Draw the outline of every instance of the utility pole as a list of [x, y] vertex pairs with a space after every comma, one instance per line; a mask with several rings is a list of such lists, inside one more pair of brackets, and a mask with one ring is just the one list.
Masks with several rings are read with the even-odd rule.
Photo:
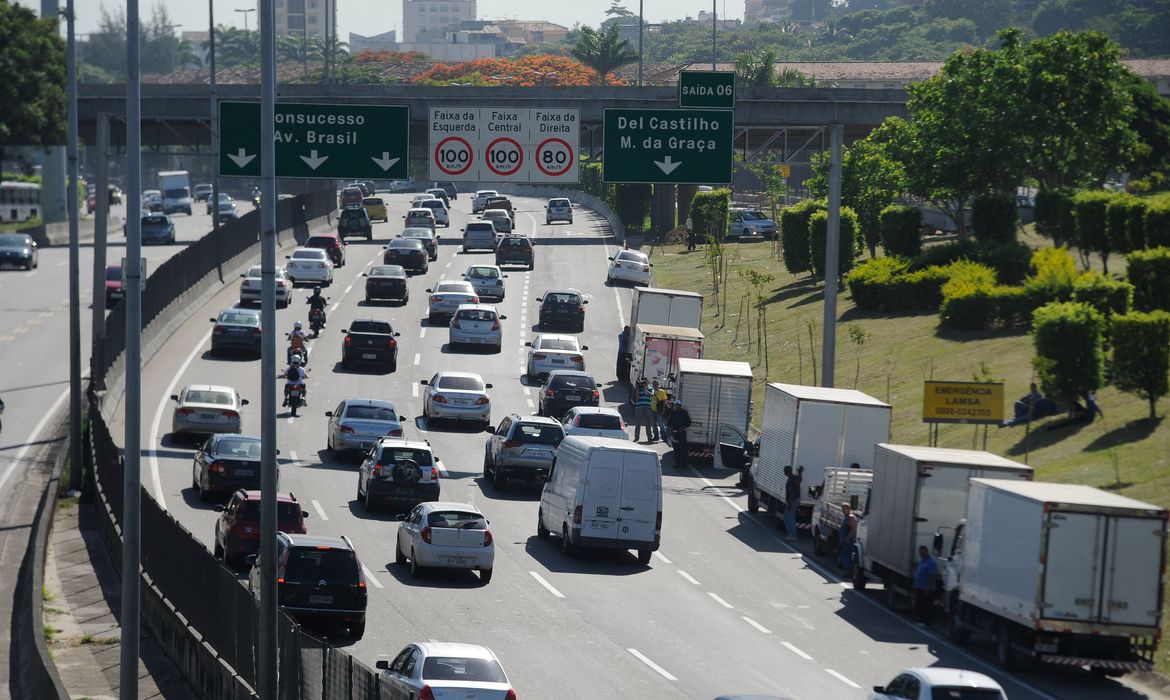
[[826, 247], [823, 331], [822, 386], [830, 388], [834, 386], [837, 296], [838, 292], [842, 163], [843, 124], [834, 124], [829, 127], [830, 131], [830, 167], [828, 187], [828, 215], [826, 237]]
[[215, 161], [212, 173], [211, 211], [213, 219], [212, 223], [213, 231], [219, 231], [219, 194], [218, 167], [219, 151], [216, 58], [215, 48], [216, 42], [216, 30], [214, 18], [214, 0], [208, 0], [209, 20], [209, 69], [210, 115], [211, 149]]
[[644, 0], [639, 0], [639, 14], [638, 37], [638, 87], [643, 87], [643, 40], [644, 18]]
[[70, 381], [70, 491], [80, 490], [82, 467], [82, 418], [80, 294], [79, 208], [78, 204], [79, 170], [78, 166], [77, 75], [74, 0], [67, 0], [66, 10], [67, 42], [67, 169], [68, 173], [67, 202], [69, 241], [69, 283]]
[[713, 72], [716, 68], [717, 51], [716, 47], [717, 25], [716, 0], [712, 0], [712, 44], [711, 67]]
[[[68, 209], [66, 203], [66, 151], [57, 144], [44, 148], [41, 189], [40, 216], [45, 224], [66, 221]], [[52, 21], [55, 31], [59, 31], [60, 9], [59, 0], [41, 0], [41, 18]]]
[[105, 271], [107, 264], [107, 239], [109, 200], [108, 171], [110, 118], [108, 113], [102, 112], [97, 115], [96, 136], [96, 182], [92, 288], [92, 311], [91, 330], [92, 340], [90, 374], [92, 387], [100, 391], [105, 389], [104, 367], [105, 363], [105, 314], [106, 310]]

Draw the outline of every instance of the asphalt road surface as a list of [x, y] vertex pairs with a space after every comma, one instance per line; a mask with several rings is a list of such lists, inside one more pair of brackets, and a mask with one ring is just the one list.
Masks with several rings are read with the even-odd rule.
[[[455, 427], [425, 428], [418, 382], [443, 369], [478, 371], [491, 384], [494, 423], [510, 412], [534, 413], [535, 388], [522, 381], [526, 342], [534, 336], [539, 295], [552, 286], [576, 286], [590, 299], [584, 334], [587, 367], [603, 385], [603, 405], [619, 406], [627, 394], [613, 383], [617, 335], [629, 313], [630, 291], [605, 285], [606, 258], [616, 250], [595, 215], [579, 209], [574, 225], [544, 225], [542, 201], [516, 197], [518, 228], [537, 240], [535, 271], [507, 271], [503, 351], [497, 354], [450, 352], [446, 327], [427, 324], [425, 289], [443, 278], [457, 278], [470, 264], [492, 261], [489, 253], [461, 254], [458, 229], [471, 217], [467, 195], [454, 202], [451, 229], [441, 229], [440, 255], [428, 274], [410, 279], [411, 301], [405, 306], [365, 304], [361, 272], [380, 258], [381, 246], [397, 232], [410, 195], [392, 195], [390, 224], [374, 224], [375, 241], [350, 241], [347, 262], [325, 293], [331, 298], [329, 325], [313, 343], [308, 406], [297, 419], [280, 414], [281, 491], [293, 491], [308, 512], [310, 533], [350, 536], [368, 573], [370, 599], [366, 632], [361, 641], [335, 640], [369, 665], [420, 639], [487, 644], [499, 655], [521, 698], [673, 697], [711, 698], [724, 693], [757, 693], [804, 699], [861, 698], [905, 667], [941, 665], [980, 670], [1000, 679], [1012, 699], [1139, 698], [1150, 696], [1119, 682], [1066, 671], [1008, 675], [992, 667], [989, 644], [960, 651], [936, 631], [918, 628], [905, 616], [886, 611], [875, 593], [855, 593], [802, 541], [799, 550], [790, 547], [771, 523], [746, 513], [746, 500], [729, 473], [676, 471], [669, 457], [664, 460], [662, 547], [647, 567], [638, 565], [634, 553], [605, 551], [564, 558], [555, 543], [536, 539], [537, 488], [516, 485], [502, 493], [481, 477], [485, 434]], [[355, 499], [357, 461], [337, 462], [326, 452], [326, 412], [351, 396], [391, 399], [408, 418], [407, 437], [428, 439], [445, 466], [442, 499], [475, 503], [488, 515], [496, 544], [495, 576], [483, 587], [474, 574], [438, 572], [416, 580], [392, 562], [396, 521], [387, 514], [369, 515]], [[188, 383], [233, 384], [252, 404], [243, 410], [244, 433], [260, 434], [259, 360], [209, 356], [209, 318], [238, 301], [237, 285], [230, 285], [175, 333], [143, 372], [143, 482], [156, 498], [210, 547], [216, 512], [191, 489], [192, 444], [170, 441], [171, 395]], [[6, 394], [15, 435], [29, 434], [63, 388], [64, 364], [44, 376], [27, 370], [41, 353], [62, 345], [63, 312], [55, 334], [4, 342], [27, 342], [25, 368], [4, 366], [6, 385], [45, 384]], [[349, 371], [340, 367], [341, 330], [361, 316], [389, 319], [400, 333], [397, 372]], [[65, 292], [42, 274], [65, 258], [49, 255], [36, 288], [48, 301], [27, 306], [59, 308]], [[298, 290], [290, 307], [277, 312], [281, 331], [306, 318], [305, 290]], [[22, 419], [17, 404], [36, 400], [37, 411]]]

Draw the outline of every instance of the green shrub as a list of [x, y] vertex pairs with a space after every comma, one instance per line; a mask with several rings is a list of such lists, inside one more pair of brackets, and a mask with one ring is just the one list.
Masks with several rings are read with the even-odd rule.
[[1106, 223], [1111, 247], [1118, 252], [1128, 252], [1145, 248], [1145, 240], [1144, 223], [1146, 206], [1144, 201], [1132, 195], [1119, 193], [1106, 204]]
[[1108, 273], [1108, 258], [1110, 253], [1118, 250], [1115, 242], [1110, 240], [1107, 212], [1108, 205], [1117, 197], [1119, 193], [1093, 190], [1079, 192], [1074, 198], [1077, 244], [1086, 255], [1089, 251], [1099, 253], [1102, 260], [1104, 271]]
[[1134, 287], [1129, 282], [1113, 280], [1095, 272], [1081, 274], [1074, 282], [1072, 293], [1072, 301], [1088, 304], [1098, 311], [1107, 321], [1112, 316], [1128, 313], [1132, 306]]
[[923, 269], [933, 266], [945, 266], [960, 260], [978, 260], [978, 247], [974, 240], [967, 239], [939, 245], [925, 247], [922, 252], [912, 263], [912, 269]]
[[1086, 304], [1065, 302], [1048, 304], [1035, 310], [1033, 314], [1033, 336], [1036, 355], [1033, 362], [1043, 392], [1058, 401], [1070, 402], [1087, 393], [1099, 389], [1102, 379], [1103, 361], [1101, 337], [1104, 321], [1100, 313]]
[[1159, 247], [1143, 251], [1135, 251], [1127, 256], [1127, 276], [1134, 289], [1133, 306], [1137, 311], [1170, 310], [1170, 247]]
[[1066, 301], [1071, 297], [1073, 285], [1077, 277], [1076, 262], [1066, 248], [1042, 248], [1034, 251], [1031, 263], [1032, 275], [1025, 280], [1024, 286], [1036, 306], [1058, 301]]
[[879, 258], [872, 258], [863, 262], [846, 274], [845, 281], [856, 305], [861, 309], [870, 310], [896, 309], [901, 307], [890, 306], [889, 291], [897, 279], [905, 275], [908, 269], [908, 264], [903, 258], [887, 256]]
[[1033, 250], [1022, 242], [1013, 241], [1008, 243], [998, 244], [979, 243], [977, 258], [979, 262], [995, 270], [1000, 281], [1005, 284], [1021, 284], [1027, 276], [1030, 268]]
[[990, 290], [989, 300], [994, 308], [994, 316], [997, 324], [1005, 328], [1027, 327], [1032, 321], [1033, 313], [1036, 307], [1032, 299], [1028, 294], [1026, 289], [1020, 286], [1007, 286], [1001, 285]]
[[616, 215], [626, 226], [641, 229], [647, 216], [650, 212], [652, 192], [650, 184], [620, 184], [613, 187], [610, 205]]
[[1113, 368], [1114, 384], [1123, 391], [1134, 393], [1149, 402], [1149, 418], [1156, 419], [1156, 401], [1170, 392], [1170, 314], [1160, 311], [1151, 313], [1137, 312], [1114, 316], [1112, 320], [1113, 348]]
[[583, 192], [590, 194], [604, 200], [608, 200], [608, 185], [602, 181], [602, 166], [601, 162], [595, 161], [584, 161], [579, 164], [579, 186]]
[[1072, 243], [1076, 234], [1073, 201], [1073, 191], [1063, 188], [1048, 190], [1040, 190], [1035, 197], [1035, 228], [1038, 233], [1051, 239], [1054, 245], [1058, 247]]
[[1144, 226], [1144, 240], [1147, 247], [1170, 246], [1170, 201], [1158, 201], [1151, 204], [1146, 208]]
[[1031, 320], [1031, 314], [1035, 308], [1023, 287], [999, 285], [991, 286], [964, 286], [950, 290], [952, 296], [945, 296], [940, 311], [940, 320], [944, 325], [970, 330], [988, 330], [995, 327], [1010, 328], [1026, 326]]
[[730, 189], [718, 189], [710, 191], [697, 193], [692, 200], [689, 213], [692, 220], [692, 228], [704, 241], [713, 237], [717, 241], [722, 241], [728, 229], [731, 194]]
[[991, 318], [990, 309], [987, 298], [990, 289], [996, 286], [995, 271], [977, 262], [961, 261], [952, 264], [948, 269], [949, 278], [942, 287], [942, 302], [940, 310], [940, 316], [943, 323], [957, 328], [980, 329], [989, 327]]
[[993, 193], [977, 196], [972, 203], [972, 226], [977, 239], [986, 243], [1005, 244], [1016, 241], [1016, 232], [1019, 220], [1016, 198], [1013, 194]]
[[886, 255], [913, 258], [921, 253], [922, 239], [922, 211], [917, 207], [902, 205], [889, 205], [880, 213], [880, 228], [881, 242]]
[[[850, 207], [842, 207], [840, 212], [838, 264], [839, 273], [843, 275], [851, 269], [858, 251], [856, 233], [858, 229], [856, 213]], [[809, 220], [809, 245], [810, 263], [815, 276], [819, 278], [824, 278], [826, 258], [826, 242], [828, 211], [821, 210], [814, 213]]]
[[814, 212], [825, 210], [825, 203], [817, 200], [805, 200], [797, 204], [783, 209], [780, 216], [782, 258], [787, 271], [792, 274], [811, 271], [809, 248], [809, 220]]

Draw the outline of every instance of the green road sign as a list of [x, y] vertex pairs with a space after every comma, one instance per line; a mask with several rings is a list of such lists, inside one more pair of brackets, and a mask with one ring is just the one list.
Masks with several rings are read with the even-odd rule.
[[[367, 106], [277, 103], [275, 108], [276, 176], [286, 178], [371, 179], [403, 179], [408, 178], [409, 108], [404, 106]], [[220, 149], [219, 172], [221, 176], [260, 177], [260, 159], [261, 129], [259, 102], [219, 102]]]
[[611, 108], [604, 110], [603, 181], [615, 183], [654, 183], [721, 184], [732, 182], [733, 114], [731, 110], [656, 110]]
[[679, 108], [730, 109], [734, 108], [735, 88], [735, 72], [700, 71], [682, 71], [679, 78]]

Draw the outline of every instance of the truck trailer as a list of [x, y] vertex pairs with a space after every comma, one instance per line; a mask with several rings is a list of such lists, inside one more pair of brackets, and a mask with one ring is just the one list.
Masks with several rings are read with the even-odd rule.
[[713, 448], [719, 441], [721, 426], [730, 426], [745, 435], [749, 432], [752, 404], [751, 400], [753, 375], [750, 365], [744, 362], [688, 358], [680, 357], [678, 361], [678, 377], [674, 396], [682, 401], [687, 410], [692, 422], [687, 431], [688, 447], [703, 449]]
[[631, 290], [633, 295], [629, 323], [630, 328], [635, 331], [639, 325], [651, 325], [681, 327], [699, 329], [701, 324], [703, 298], [701, 294], [689, 291], [654, 288], [642, 288], [636, 287]]
[[[635, 382], [641, 377], [659, 381], [660, 385], [669, 390], [673, 387], [677, 378], [679, 360], [683, 358], [701, 359], [704, 335], [696, 328], [639, 324], [634, 329], [633, 340], [631, 344], [631, 382]], [[631, 397], [635, 394], [631, 384]]]

